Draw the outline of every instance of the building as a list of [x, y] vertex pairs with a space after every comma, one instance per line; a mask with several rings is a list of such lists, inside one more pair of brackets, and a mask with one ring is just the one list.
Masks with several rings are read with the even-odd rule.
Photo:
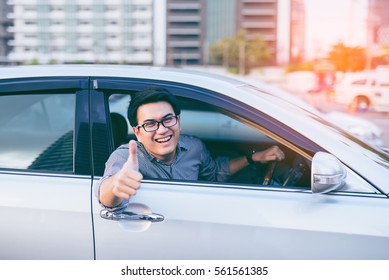
[[10, 15], [14, 25], [8, 29], [15, 37], [10, 43], [13, 49], [9, 55], [9, 59], [16, 62], [57, 63], [73, 63], [77, 62], [90, 63], [115, 63], [138, 64], [152, 64], [153, 60], [153, 0], [23, 0], [8, 0], [13, 7], [13, 11]]
[[8, 28], [13, 25], [12, 24], [12, 20], [9, 19], [7, 15], [11, 13], [11, 6], [7, 4], [7, 0], [0, 0], [0, 64], [8, 64], [8, 55], [11, 51], [11, 47], [9, 46], [9, 42], [12, 38], [12, 34], [8, 32]]
[[367, 32], [367, 62], [366, 69], [375, 68], [379, 64], [383, 63], [382, 62], [379, 57], [382, 53], [381, 52], [383, 46], [389, 46], [389, 1], [385, 0], [368, 0]]
[[204, 63], [205, 48], [204, 43], [206, 39], [206, 0], [167, 0], [166, 25], [167, 65], [198, 65]]
[[368, 24], [369, 22], [368, 28], [369, 28], [368, 32], [371, 37], [371, 41], [376, 44], [381, 45], [389, 45], [389, 1], [385, 0], [369, 0], [368, 5]]
[[166, 38], [167, 50], [167, 65], [191, 65], [208, 64], [209, 60], [209, 55], [208, 53], [210, 46], [221, 39], [234, 37], [240, 29], [245, 29], [248, 33], [247, 41], [251, 39], [256, 35], [261, 35], [268, 45], [273, 56], [272, 63], [276, 62], [277, 34], [277, 0], [167, 0], [167, 34]]
[[289, 48], [289, 63], [299, 63], [303, 61], [305, 57], [305, 11], [304, 0], [291, 0], [290, 7], [290, 28], [289, 39], [290, 43]]
[[277, 30], [278, 0], [237, 0], [237, 7], [236, 11], [237, 13], [236, 30], [244, 29], [247, 30], [248, 36], [248, 40], [259, 34], [267, 44], [272, 55], [271, 63], [276, 65], [277, 59]]

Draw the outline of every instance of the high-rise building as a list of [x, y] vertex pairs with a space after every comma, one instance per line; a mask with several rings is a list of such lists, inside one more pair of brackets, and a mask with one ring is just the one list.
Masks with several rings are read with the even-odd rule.
[[273, 57], [272, 62], [276, 62], [277, 34], [277, 4], [278, 0], [167, 0], [167, 65], [188, 64], [207, 64], [209, 58], [208, 51], [210, 46], [221, 39], [228, 37], [234, 37], [240, 29], [245, 29], [248, 35], [247, 39], [250, 40], [256, 35], [260, 35], [268, 45], [271, 51]]
[[11, 49], [9, 45], [9, 41], [12, 39], [12, 35], [8, 32], [8, 28], [12, 25], [12, 21], [8, 18], [8, 14], [12, 12], [11, 11], [12, 7], [11, 6], [7, 4], [7, 0], [0, 0], [0, 63], [2, 64], [6, 64], [8, 63], [8, 59], [7, 57]]
[[10, 60], [17, 62], [36, 61], [40, 63], [48, 63], [52, 62], [65, 63], [83, 62], [88, 63], [117, 63], [140, 64], [152, 64], [153, 60], [153, 0], [23, 0], [9, 0], [14, 10], [11, 15], [14, 25], [10, 30], [15, 36], [11, 43], [13, 50], [9, 56]]
[[289, 62], [293, 63], [296, 62], [302, 62], [305, 56], [305, 46], [304, 48], [305, 40], [305, 11], [304, 0], [291, 0], [290, 7], [290, 25], [289, 39], [290, 43], [289, 48]]
[[203, 64], [204, 60], [204, 44], [206, 36], [206, 0], [167, 0], [166, 31], [167, 55], [167, 65], [196, 65]]
[[370, 42], [374, 44], [381, 45], [389, 45], [389, 0], [369, 0], [368, 5], [368, 37], [370, 37]]
[[277, 59], [277, 10], [278, 0], [238, 0], [237, 11], [237, 30], [243, 29], [247, 31], [249, 40], [258, 34], [262, 37], [269, 47], [270, 51], [272, 55], [272, 63], [276, 63]]
[[367, 29], [367, 60], [366, 67], [367, 69], [374, 68], [382, 62], [379, 57], [381, 53], [381, 47], [389, 45], [389, 1], [385, 0], [368, 0], [368, 6]]

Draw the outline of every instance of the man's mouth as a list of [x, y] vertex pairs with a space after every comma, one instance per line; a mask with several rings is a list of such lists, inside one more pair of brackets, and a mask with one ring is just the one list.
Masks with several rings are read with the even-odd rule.
[[165, 143], [169, 141], [172, 137], [172, 135], [162, 138], [156, 139], [154, 140], [158, 143]]

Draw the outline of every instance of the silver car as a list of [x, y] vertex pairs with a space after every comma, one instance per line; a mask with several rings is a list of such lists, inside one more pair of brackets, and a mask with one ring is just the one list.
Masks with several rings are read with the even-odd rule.
[[[389, 259], [389, 158], [387, 154], [366, 144], [317, 115], [267, 93], [263, 89], [229, 78], [177, 69], [95, 65], [75, 66], [42, 66], [8, 67], [0, 69], [0, 222], [0, 259], [302, 259]], [[203, 140], [212, 155], [234, 157], [277, 144], [287, 153], [284, 161], [275, 164], [248, 166], [225, 182], [173, 180], [144, 180], [136, 196], [131, 199], [129, 207], [120, 212], [111, 212], [100, 205], [96, 195], [106, 160], [114, 149], [134, 137], [125, 117], [129, 99], [142, 89], [151, 85], [164, 87], [177, 96], [182, 105], [181, 122], [183, 133], [197, 136]]]

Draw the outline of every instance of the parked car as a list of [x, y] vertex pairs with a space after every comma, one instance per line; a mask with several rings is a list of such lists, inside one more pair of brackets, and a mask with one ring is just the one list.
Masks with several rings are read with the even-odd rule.
[[[0, 259], [301, 259], [389, 259], [389, 184], [389, 158], [387, 154], [367, 144], [315, 114], [271, 94], [260, 88], [226, 77], [177, 69], [142, 67], [92, 65], [40, 66], [6, 67], [0, 69], [0, 209]], [[177, 180], [143, 180], [140, 189], [130, 202], [128, 208], [120, 212], [113, 212], [100, 206], [96, 195], [106, 160], [115, 147], [133, 138], [125, 118], [127, 102], [145, 86], [159, 86], [167, 89], [177, 96], [182, 106], [181, 120], [182, 132], [200, 137], [214, 156], [241, 156], [254, 149], [262, 149], [277, 143], [286, 154], [285, 160], [277, 164], [268, 184], [262, 176], [270, 169], [270, 165], [249, 166], [225, 182]]]
[[389, 67], [385, 66], [380, 66], [373, 70], [365, 71], [354, 73], [346, 73], [342, 79], [334, 85], [335, 100], [337, 103], [346, 105], [350, 111], [357, 112], [363, 112], [369, 109], [379, 112], [389, 112]]

